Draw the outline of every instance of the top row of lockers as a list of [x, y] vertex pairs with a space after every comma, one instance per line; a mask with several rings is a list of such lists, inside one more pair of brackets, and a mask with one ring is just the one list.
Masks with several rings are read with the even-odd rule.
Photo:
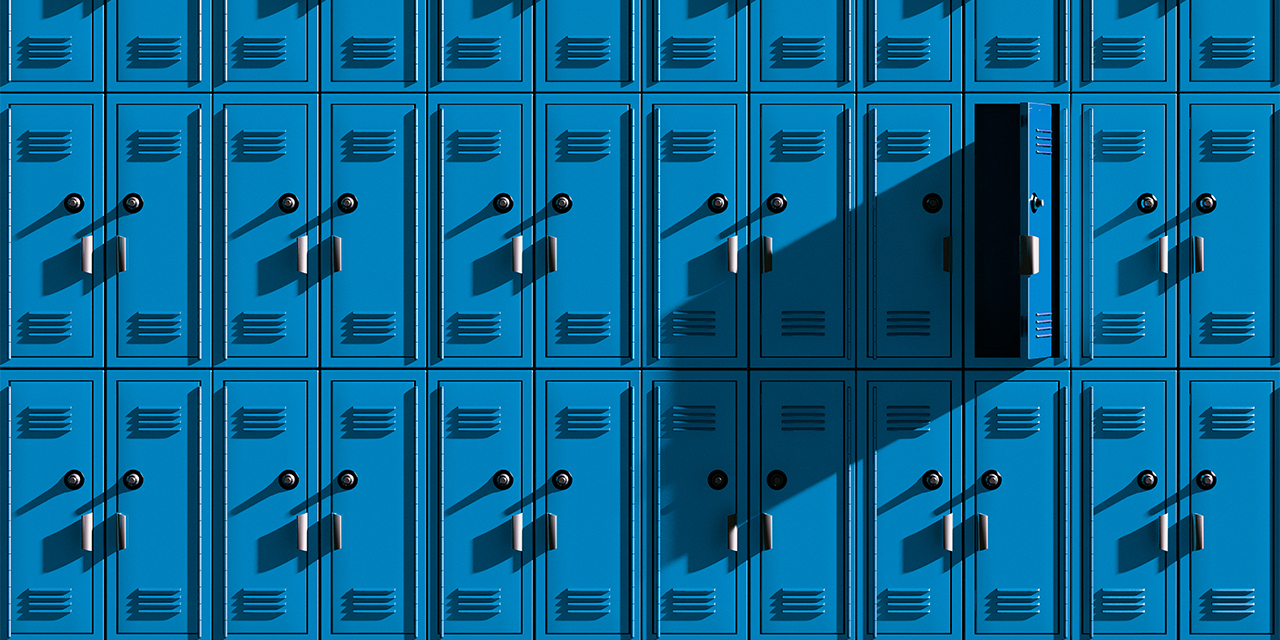
[[7, 37], [7, 63], [0, 67], [0, 91], [240, 92], [607, 91], [1056, 91], [1269, 91], [1280, 87], [1280, 5], [1270, 0], [379, 0], [0, 0], [0, 19]]

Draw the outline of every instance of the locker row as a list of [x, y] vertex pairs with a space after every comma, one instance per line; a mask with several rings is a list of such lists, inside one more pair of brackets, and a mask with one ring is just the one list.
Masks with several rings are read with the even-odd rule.
[[6, 564], [7, 637], [327, 637], [631, 638], [636, 637], [742, 638], [766, 635], [835, 639], [893, 634], [919, 638], [1004, 637], [1276, 637], [1276, 371], [1198, 372], [991, 371], [981, 372], [719, 372], [211, 372], [168, 371], [2, 373], [8, 414]]
[[6, 241], [0, 249], [9, 318], [0, 364], [11, 367], [637, 367], [786, 368], [1269, 367], [1277, 365], [1277, 134], [1280, 94], [1227, 95], [987, 95], [648, 95], [585, 95], [331, 96], [4, 96], [0, 103], [8, 137]]
[[0, 4], [7, 39], [0, 88], [13, 91], [328, 91], [689, 91], [1113, 91], [1268, 91], [1280, 86], [1280, 9], [1270, 0], [852, 0], [433, 0], [96, 0], [6, 0]]

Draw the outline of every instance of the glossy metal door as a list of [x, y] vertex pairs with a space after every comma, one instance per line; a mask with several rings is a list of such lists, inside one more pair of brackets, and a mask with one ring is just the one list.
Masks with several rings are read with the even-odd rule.
[[430, 37], [431, 89], [474, 92], [481, 91], [532, 91], [534, 71], [533, 41], [534, 5], [533, 0], [431, 0], [428, 7], [435, 24]]
[[912, 0], [865, 0], [859, 7], [857, 38], [859, 59], [858, 72], [860, 90], [885, 91], [959, 91], [963, 81], [963, 2], [959, 0], [935, 0], [931, 2], [916, 2]]
[[422, 93], [426, 86], [426, 62], [427, 0], [388, 0], [372, 3], [355, 0], [324, 0], [322, 4], [321, 89], [327, 92], [393, 92]]
[[195, 0], [155, 2], [151, 0], [111, 0], [93, 3], [106, 6], [106, 54], [107, 90], [127, 92], [209, 92], [213, 42], [211, 24], [213, 0]]
[[6, 60], [0, 71], [0, 86], [7, 91], [103, 91], [103, 2], [42, 2], [11, 0], [4, 5], [4, 16], [0, 21], [8, 36], [5, 44]]
[[1280, 7], [1267, 0], [1239, 0], [1226, 4], [1209, 0], [1182, 0], [1180, 17], [1180, 44], [1184, 59], [1181, 66], [1180, 87], [1182, 91], [1220, 92], [1227, 91], [1275, 91], [1280, 79], [1277, 36], [1280, 32]]
[[1066, 90], [1070, 77], [1068, 70], [1069, 5], [1067, 0], [1045, 0], [1029, 4], [1018, 0], [971, 0], [966, 8], [966, 89], [972, 91], [1043, 91]]
[[741, 0], [726, 0], [722, 2], [706, 2], [702, 0], [644, 0], [645, 30], [645, 86], [647, 90], [672, 91], [699, 91], [716, 90], [745, 92], [747, 87], [748, 2]]
[[317, 91], [319, 86], [319, 0], [217, 0], [213, 18], [215, 51], [213, 65], [215, 90], [263, 92]]
[[1022, 214], [1021, 218], [1020, 257], [1021, 274], [1020, 303], [1022, 318], [1022, 359], [1042, 359], [1052, 356], [1056, 324], [1053, 317], [1053, 297], [1056, 269], [1041, 269], [1041, 243], [1052, 244], [1054, 229], [1052, 212], [1057, 205], [1054, 201], [1053, 120], [1055, 109], [1047, 104], [1023, 103], [1021, 107], [1020, 152]]
[[[1073, 59], [1073, 89], [1089, 91], [1171, 91], [1175, 90], [1179, 59], [1178, 20], [1180, 3], [1176, 0], [1161, 0], [1134, 3], [1123, 0], [1072, 0], [1073, 25], [1079, 29]], [[1189, 59], [1197, 54], [1194, 48], [1184, 54]]]
[[854, 63], [853, 30], [856, 0], [813, 0], [802, 4], [783, 0], [754, 0], [751, 25], [752, 91], [850, 91], [854, 85]]
[[538, 91], [621, 91], [634, 92], [639, 90], [640, 57], [643, 50], [639, 45], [639, 36], [643, 17], [638, 14], [641, 0], [539, 0], [535, 4], [536, 42], [535, 51], [536, 87]]

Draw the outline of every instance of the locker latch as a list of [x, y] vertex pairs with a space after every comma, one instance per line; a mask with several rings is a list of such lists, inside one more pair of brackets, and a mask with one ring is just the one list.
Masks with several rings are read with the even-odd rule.
[[786, 474], [780, 470], [773, 470], [767, 475], [766, 480], [767, 484], [771, 489], [780, 490], [786, 486], [788, 479]]
[[78, 213], [83, 209], [85, 202], [82, 196], [77, 193], [68, 194], [62, 203], [66, 211], [70, 213]]
[[84, 476], [79, 470], [73, 469], [64, 474], [63, 483], [69, 490], [76, 490], [80, 488], [84, 485]]
[[1199, 488], [1206, 491], [1213, 489], [1216, 485], [1216, 475], [1210, 470], [1202, 470], [1196, 477], [1196, 483]]
[[929, 470], [922, 476], [921, 483], [927, 490], [931, 491], [939, 489], [943, 483], [943, 476], [938, 470]]
[[495, 487], [499, 490], [506, 490], [512, 487], [514, 483], [513, 475], [507, 470], [500, 470], [492, 476], [491, 481], [494, 487]]
[[337, 483], [339, 487], [345, 490], [352, 490], [358, 483], [358, 475], [353, 471], [349, 469], [340, 472], [337, 478]]
[[1136, 479], [1137, 484], [1143, 491], [1148, 491], [1156, 487], [1158, 483], [1158, 475], [1153, 471], [1148, 469], [1139, 473]]
[[291, 490], [295, 488], [299, 485], [299, 476], [292, 470], [287, 469], [280, 473], [277, 479], [279, 486], [285, 490]]
[[552, 479], [552, 485], [557, 489], [564, 490], [570, 487], [573, 481], [572, 475], [566, 470], [562, 469], [554, 473]]
[[122, 483], [128, 490], [135, 490], [143, 486], [144, 478], [141, 472], [135, 469], [126, 472], [122, 478]]
[[710, 487], [715, 490], [721, 490], [728, 486], [728, 477], [725, 471], [717, 469], [712, 471], [708, 476], [707, 481]]
[[999, 488], [1002, 483], [1002, 475], [997, 471], [993, 469], [983, 473], [981, 477], [981, 484], [988, 490], [994, 490]]

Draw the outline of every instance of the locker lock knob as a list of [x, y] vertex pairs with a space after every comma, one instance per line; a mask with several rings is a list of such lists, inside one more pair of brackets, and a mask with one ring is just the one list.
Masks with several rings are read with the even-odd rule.
[[352, 490], [358, 483], [358, 475], [353, 471], [349, 469], [341, 472], [340, 473], [337, 478], [337, 483], [339, 487], [345, 490]]
[[571, 210], [573, 203], [572, 197], [565, 193], [560, 193], [552, 198], [552, 209], [558, 213], [565, 213]]
[[66, 473], [63, 478], [63, 483], [68, 489], [73, 490], [81, 488], [84, 484], [84, 475], [78, 470], [73, 469]]
[[62, 203], [66, 211], [70, 213], [77, 213], [83, 210], [85, 202], [82, 196], [77, 193], [68, 194]]
[[922, 476], [921, 483], [927, 490], [932, 491], [939, 489], [943, 483], [943, 476], [938, 470], [929, 470]]
[[1153, 471], [1148, 469], [1139, 473], [1136, 479], [1137, 484], [1143, 491], [1148, 491], [1156, 487], [1158, 483], [1158, 475]]
[[499, 213], [508, 213], [514, 208], [514, 199], [508, 193], [500, 193], [493, 199], [492, 204], [493, 208]]
[[922, 207], [926, 212], [932, 214], [937, 213], [943, 208], [943, 199], [938, 193], [930, 193], [922, 199]]
[[1030, 206], [1033, 213], [1045, 205], [1044, 200], [1036, 194], [1032, 193], [1030, 200]]
[[512, 487], [514, 483], [513, 475], [507, 470], [500, 470], [494, 474], [491, 481], [492, 481], [493, 486], [500, 490], [506, 490]]
[[773, 470], [766, 476], [766, 482], [769, 487], [774, 490], [781, 490], [787, 485], [787, 476], [782, 470]]
[[140, 471], [134, 469], [126, 472], [122, 478], [123, 485], [128, 489], [135, 490], [141, 487], [144, 481], [144, 477]]
[[709, 198], [707, 202], [709, 210], [713, 213], [723, 213], [728, 209], [729, 203], [727, 197], [721, 193], [715, 193]]
[[280, 473], [277, 479], [279, 486], [285, 490], [291, 490], [295, 488], [299, 485], [299, 477], [295, 471], [287, 469]]
[[122, 202], [122, 206], [126, 212], [132, 214], [137, 213], [142, 210], [144, 203], [143, 199], [138, 193], [131, 193], [126, 195]]
[[566, 470], [562, 469], [554, 473], [552, 479], [552, 485], [557, 489], [564, 490], [570, 487], [573, 481], [572, 475]]
[[1195, 203], [1198, 210], [1202, 213], [1210, 213], [1215, 210], [1217, 205], [1216, 199], [1211, 193], [1203, 193], [1197, 197]]
[[1199, 488], [1206, 491], [1214, 488], [1217, 482], [1216, 475], [1210, 470], [1202, 470], [1196, 477], [1196, 483]]
[[786, 197], [780, 193], [774, 193], [767, 198], [766, 205], [769, 211], [773, 213], [782, 213], [787, 207], [788, 203]]
[[712, 471], [708, 476], [707, 481], [710, 487], [715, 490], [721, 490], [727, 487], [728, 481], [727, 473], [722, 470], [717, 469]]
[[348, 214], [354, 212], [358, 206], [358, 199], [352, 193], [345, 193], [339, 197], [337, 205], [340, 212]]
[[1158, 208], [1158, 200], [1154, 194], [1148, 193], [1144, 193], [1139, 198], [1137, 202], [1138, 209], [1143, 213], [1152, 213]]
[[981, 484], [988, 490], [994, 490], [1000, 487], [1002, 483], [1002, 475], [997, 471], [993, 469], [983, 473], [981, 477]]
[[280, 197], [277, 204], [280, 210], [285, 213], [293, 213], [299, 208], [299, 201], [296, 195], [291, 193], [286, 193]]

